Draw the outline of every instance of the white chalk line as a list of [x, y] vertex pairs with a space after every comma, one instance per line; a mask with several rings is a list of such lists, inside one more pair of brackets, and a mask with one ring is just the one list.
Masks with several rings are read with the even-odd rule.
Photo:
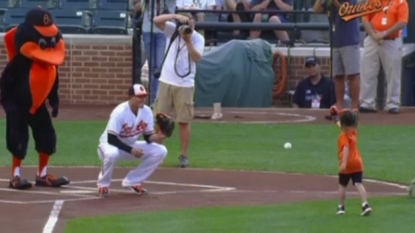
[[[63, 199], [66, 201], [78, 201], [98, 199], [101, 197], [95, 196], [97, 192], [97, 188], [80, 186], [72, 185], [73, 184], [85, 184], [96, 183], [96, 180], [82, 180], [80, 181], [72, 181], [71, 185], [65, 186], [60, 189], [56, 192], [50, 191], [28, 190], [18, 190], [6, 188], [0, 188], [0, 191], [11, 192], [17, 192], [23, 194], [25, 193], [30, 194], [51, 195], [54, 196], [68, 196], [79, 197], [76, 199]], [[190, 190], [168, 191], [151, 192], [152, 195], [169, 195], [173, 194], [196, 193], [201, 193], [224, 192], [236, 190], [236, 188], [230, 187], [214, 186], [210, 185], [192, 184], [170, 182], [152, 181], [147, 181], [143, 183], [147, 183], [159, 185], [178, 186], [187, 187], [202, 188], [204, 189]], [[22, 201], [2, 200], [0, 198], [0, 203], [17, 204], [34, 204], [49, 203], [53, 203], [57, 200], [26, 201]], [[132, 193], [132, 190], [112, 189], [111, 188], [111, 192], [126, 193]], [[0, 179], [1, 182], [8, 182], [8, 179]], [[114, 182], [121, 181], [124, 179], [114, 179]], [[86, 194], [94, 194], [93, 196]]]
[[[277, 120], [271, 121], [255, 121], [245, 120], [242, 118], [234, 118], [238, 120], [231, 121], [213, 120], [207, 120], [209, 119], [204, 120], [195, 118], [196, 123], [197, 122], [206, 123], [225, 123], [246, 124], [270, 124], [275, 123], [273, 124], [280, 123], [301, 123], [315, 121], [317, 118], [313, 116], [294, 113], [273, 112], [255, 111], [257, 112], [251, 111], [226, 111], [225, 115], [226, 114], [234, 114], [255, 115], [275, 115], [291, 117], [302, 118], [304, 119]], [[200, 114], [210, 114], [207, 112], [202, 112], [204, 111], [195, 113], [195, 115]], [[240, 121], [237, 119], [241, 119]]]
[[[281, 193], [302, 194], [308, 194], [327, 195], [331, 195], [336, 196], [338, 195], [338, 191], [320, 191], [300, 190], [242, 190], [238, 189], [236, 190], [231, 190], [228, 192], [233, 193]], [[385, 195], [407, 195], [406, 193], [400, 192], [393, 192], [373, 191], [367, 191], [368, 194]], [[359, 193], [355, 191], [347, 191], [346, 194], [353, 195], [359, 195]]]
[[[9, 204], [27, 205], [28, 204], [40, 204], [55, 203], [56, 201], [56, 199], [51, 200], [47, 200], [29, 201], [22, 201], [4, 200], [0, 199], [0, 203]], [[92, 200], [101, 199], [101, 197], [95, 196], [88, 196], [90, 197], [77, 198], [61, 199], [64, 200], [66, 202], [83, 201]]]
[[[144, 181], [144, 183], [151, 184], [159, 185], [176, 186], [187, 187], [204, 188], [217, 189], [230, 188], [234, 188], [232, 187], [215, 186], [211, 185], [195, 184], [179, 183], [173, 182], [155, 181]], [[94, 180], [82, 180], [80, 181], [71, 181], [71, 184], [86, 184], [95, 183], [98, 181]], [[112, 179], [113, 182], [120, 182], [124, 179]], [[71, 185], [67, 187], [72, 187]]]
[[[204, 172], [208, 171], [229, 172], [259, 173], [274, 174], [292, 175], [303, 176], [322, 176], [334, 178], [338, 176], [330, 175], [314, 174], [289, 172], [271, 171], [246, 170], [242, 169], [232, 169], [210, 168], [193, 168], [189, 167], [184, 170], [193, 171], [197, 171]], [[408, 186], [392, 182], [375, 180], [376, 179], [364, 179], [364, 181], [381, 184], [388, 186], [394, 187], [408, 191]], [[99, 169], [99, 166], [47, 166], [53, 168], [67, 168], [88, 169]], [[176, 170], [179, 168], [167, 167], [160, 167], [156, 169], [165, 170]], [[126, 166], [124, 167], [116, 167], [122, 169], [127, 169], [131, 167]], [[28, 167], [37, 168], [37, 166], [29, 165]], [[0, 181], [5, 181], [9, 182], [10, 180], [0, 179]], [[0, 168], [3, 167], [5, 168], [7, 166], [0, 166]]]
[[[153, 191], [155, 192], [150, 191], [149, 194], [154, 195], [165, 195], [174, 194], [193, 193], [213, 192], [223, 192], [236, 190], [236, 188], [228, 187], [224, 187], [222, 188], [210, 189], [190, 190], [167, 191]], [[80, 186], [69, 186], [72, 188], [81, 190], [92, 191], [96, 192], [97, 190], [96, 188]], [[123, 189], [110, 189], [110, 192], [123, 193], [132, 193], [132, 191], [131, 190]]]
[[56, 201], [53, 206], [47, 222], [46, 223], [43, 229], [42, 233], [52, 233], [55, 226], [58, 220], [59, 216], [59, 214], [63, 206], [64, 202], [63, 200], [56, 200]]

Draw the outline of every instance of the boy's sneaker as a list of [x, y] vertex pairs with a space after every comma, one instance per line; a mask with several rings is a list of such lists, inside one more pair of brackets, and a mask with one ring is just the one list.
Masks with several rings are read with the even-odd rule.
[[366, 203], [366, 205], [365, 203], [362, 207], [362, 211], [361, 216], [366, 216], [370, 215], [370, 214], [372, 210], [370, 206]]
[[339, 205], [337, 209], [336, 215], [337, 213], [337, 215], [341, 215], [345, 214], [345, 207], [341, 205]]

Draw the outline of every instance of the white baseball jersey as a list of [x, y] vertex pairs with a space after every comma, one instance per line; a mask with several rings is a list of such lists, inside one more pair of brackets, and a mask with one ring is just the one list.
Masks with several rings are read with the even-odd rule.
[[146, 134], [151, 134], [154, 130], [154, 120], [152, 110], [148, 106], [144, 105], [144, 107], [139, 109], [138, 113], [134, 114], [131, 109], [127, 101], [120, 104], [113, 110], [111, 114], [105, 130], [99, 139], [100, 143], [107, 143], [108, 138], [107, 137], [108, 132], [111, 132], [117, 135], [120, 140], [126, 144], [131, 145], [135, 143], [141, 135]]

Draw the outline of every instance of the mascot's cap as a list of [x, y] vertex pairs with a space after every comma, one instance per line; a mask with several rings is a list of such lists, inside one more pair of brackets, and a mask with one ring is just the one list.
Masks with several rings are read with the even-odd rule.
[[140, 84], [135, 84], [129, 88], [129, 96], [139, 96], [137, 97], [147, 96], [148, 94], [144, 86]]
[[46, 10], [39, 7], [32, 9], [27, 12], [26, 15], [24, 23], [28, 25], [33, 25], [33, 26], [42, 36], [47, 37], [52, 37], [58, 34], [59, 31], [55, 24], [54, 24], [52, 16], [50, 12]]

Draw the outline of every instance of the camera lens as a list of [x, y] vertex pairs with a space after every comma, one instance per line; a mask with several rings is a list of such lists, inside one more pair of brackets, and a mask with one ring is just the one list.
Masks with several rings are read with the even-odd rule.
[[187, 34], [191, 34], [192, 33], [192, 29], [190, 27], [186, 27], [184, 30], [184, 33]]

